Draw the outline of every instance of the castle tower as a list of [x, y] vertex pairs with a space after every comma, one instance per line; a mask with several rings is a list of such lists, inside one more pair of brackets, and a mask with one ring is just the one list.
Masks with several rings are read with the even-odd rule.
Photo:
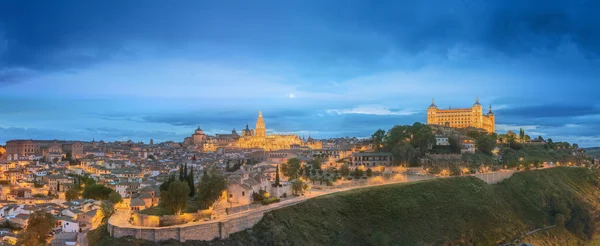
[[432, 103], [428, 108], [427, 124], [431, 124], [435, 125], [436, 124], [440, 124], [437, 122], [437, 118], [436, 114], [438, 110], [438, 107], [435, 105], [434, 100], [432, 97]]
[[479, 102], [478, 98], [477, 96], [476, 101], [472, 107], [471, 126], [474, 127], [479, 128], [483, 128], [483, 117], [482, 106]]
[[255, 131], [256, 136], [263, 137], [267, 136], [266, 135], [266, 129], [262, 114], [262, 111], [259, 111], [258, 119], [257, 119]]

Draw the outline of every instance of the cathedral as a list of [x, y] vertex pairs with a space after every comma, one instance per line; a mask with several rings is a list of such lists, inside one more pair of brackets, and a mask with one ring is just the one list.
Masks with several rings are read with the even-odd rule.
[[286, 135], [278, 134], [267, 135], [266, 130], [265, 123], [263, 118], [262, 111], [259, 111], [258, 118], [256, 122], [256, 127], [252, 131], [246, 124], [246, 129], [243, 130], [242, 135], [238, 140], [238, 147], [243, 148], [261, 148], [268, 151], [284, 149], [289, 149], [295, 146], [306, 146], [313, 149], [322, 148], [322, 143], [319, 141], [313, 141], [309, 136], [309, 140], [301, 139], [298, 135], [290, 134]]
[[427, 124], [436, 125], [440, 125], [457, 128], [465, 128], [470, 127], [479, 128], [491, 133], [495, 131], [495, 116], [490, 105], [488, 114], [484, 116], [482, 106], [477, 98], [475, 104], [470, 108], [460, 108], [438, 109], [433, 100], [431, 105], [428, 107], [427, 120]]
[[198, 127], [193, 135], [184, 140], [184, 145], [191, 146], [197, 149], [201, 149], [206, 152], [209, 151], [215, 152], [218, 147], [229, 148], [260, 148], [266, 151], [270, 151], [306, 147], [304, 148], [318, 149], [322, 149], [322, 142], [313, 140], [312, 138], [305, 139], [293, 134], [275, 134], [267, 135], [265, 123], [263, 118], [262, 111], [259, 111], [258, 117], [256, 123], [255, 129], [250, 129], [248, 125], [242, 130], [240, 136], [234, 129], [231, 134], [217, 134], [213, 137], [207, 135]]

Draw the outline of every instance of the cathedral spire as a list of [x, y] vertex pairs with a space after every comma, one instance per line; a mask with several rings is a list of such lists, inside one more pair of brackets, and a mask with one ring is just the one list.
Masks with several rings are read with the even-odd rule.
[[258, 118], [256, 122], [255, 135], [258, 136], [262, 136], [262, 137], [266, 136], [266, 129], [262, 113], [261, 109], [259, 112]]

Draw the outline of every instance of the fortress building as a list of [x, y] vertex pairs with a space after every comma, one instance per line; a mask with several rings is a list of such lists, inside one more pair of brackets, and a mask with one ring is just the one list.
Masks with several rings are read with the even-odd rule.
[[470, 127], [479, 128], [491, 133], [495, 131], [495, 117], [490, 104], [488, 115], [483, 114], [482, 106], [477, 98], [475, 104], [470, 108], [442, 109], [438, 109], [433, 100], [427, 111], [427, 124], [436, 125], [440, 125], [457, 128], [466, 128]]

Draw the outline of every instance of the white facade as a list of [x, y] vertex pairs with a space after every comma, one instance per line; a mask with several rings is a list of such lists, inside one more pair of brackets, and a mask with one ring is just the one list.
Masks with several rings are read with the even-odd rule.
[[75, 222], [76, 221], [63, 220], [62, 223], [62, 231], [63, 233], [68, 232], [79, 232], [79, 223]]
[[443, 137], [439, 136], [441, 137], [436, 137], [436, 146], [446, 146], [450, 145], [448, 137]]

